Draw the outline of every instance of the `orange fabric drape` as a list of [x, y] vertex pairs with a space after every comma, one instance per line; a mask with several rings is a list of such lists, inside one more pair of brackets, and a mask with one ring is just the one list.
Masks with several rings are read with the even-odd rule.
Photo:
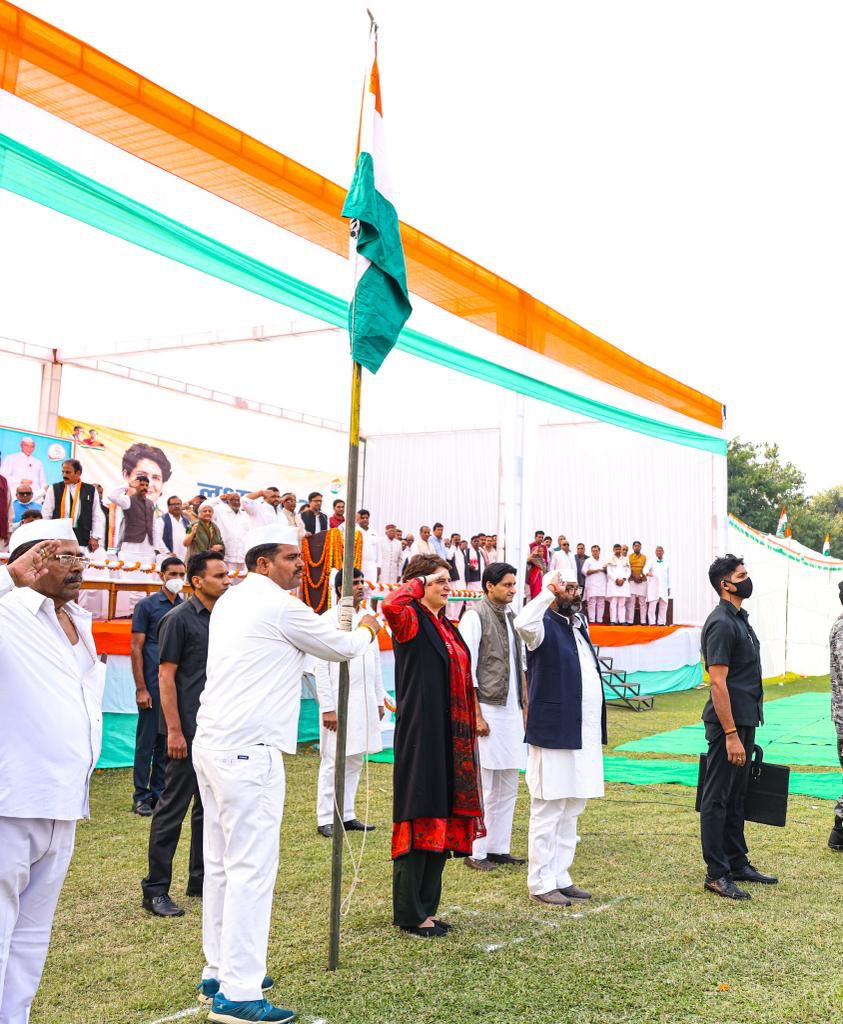
[[[348, 225], [340, 217], [345, 191], [339, 185], [159, 86], [74, 37], [6, 1], [0, 0], [0, 87], [142, 159], [344, 257], [348, 250]], [[660, 405], [710, 425], [723, 426], [722, 404], [632, 357], [499, 276], [409, 225], [401, 224], [410, 290], [417, 296], [524, 347]]]
[[660, 626], [628, 626], [590, 625], [589, 631], [593, 645], [601, 647], [616, 647], [646, 644], [662, 638], [680, 629], [688, 627], [682, 625]]
[[94, 621], [92, 625], [94, 640], [98, 654], [115, 655], [131, 655], [131, 641], [132, 623], [128, 620], [123, 621]]

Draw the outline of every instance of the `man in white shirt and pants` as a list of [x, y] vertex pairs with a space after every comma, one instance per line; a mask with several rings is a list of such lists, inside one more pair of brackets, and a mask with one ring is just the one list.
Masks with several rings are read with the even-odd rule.
[[478, 744], [487, 835], [474, 841], [472, 856], [465, 860], [466, 866], [483, 871], [493, 870], [497, 864], [524, 865], [524, 860], [510, 855], [512, 825], [518, 790], [520, 772], [527, 767], [527, 749], [524, 742], [524, 730], [527, 704], [526, 685], [522, 664], [522, 646], [513, 626], [514, 618], [510, 606], [517, 592], [516, 568], [501, 562], [489, 564], [483, 575], [484, 599], [474, 603], [464, 615], [459, 629], [470, 651], [476, 704]]
[[527, 784], [531, 796], [528, 887], [532, 899], [554, 909], [592, 898], [590, 893], [573, 884], [570, 872], [577, 843], [577, 820], [585, 808], [587, 799], [604, 795], [602, 744], [607, 741], [605, 701], [596, 653], [591, 644], [586, 623], [580, 613], [581, 601], [576, 575], [565, 581], [556, 571], [545, 574], [542, 592], [524, 607], [515, 620], [515, 627], [527, 647], [528, 705], [526, 736], [528, 747]]
[[648, 623], [652, 626], [658, 625], [665, 626], [669, 599], [672, 595], [672, 582], [670, 565], [664, 556], [664, 548], [660, 545], [655, 548], [655, 560], [650, 566], [647, 576]]
[[350, 633], [339, 630], [327, 617], [321, 617], [288, 593], [300, 584], [303, 567], [296, 527], [271, 525], [254, 529], [244, 541], [247, 578], [218, 601], [211, 620], [206, 685], [202, 694], [192, 756], [204, 807], [203, 944], [206, 962], [200, 987], [203, 996], [214, 993], [209, 1021], [224, 1022], [244, 1020], [290, 1021], [293, 1012], [271, 1006], [262, 996], [285, 788], [283, 753], [296, 753], [302, 670], [307, 655], [332, 661], [350, 660], [363, 654], [377, 637], [378, 619], [364, 615]]
[[601, 557], [601, 548], [594, 544], [591, 548], [591, 556], [583, 563], [582, 572], [585, 578], [584, 598], [587, 606], [588, 621], [593, 624], [602, 624], [604, 619], [607, 587], [607, 581], [606, 564]]
[[0, 752], [0, 1021], [4, 1024], [27, 1024], [46, 958], [55, 909], [72, 854], [77, 819], [89, 816], [88, 790], [90, 778], [100, 754], [105, 666], [97, 660], [90, 615], [76, 604], [84, 566], [70, 519], [36, 521], [18, 528], [7, 568], [0, 567], [0, 718], [4, 726]]
[[610, 623], [614, 625], [626, 625], [626, 600], [630, 595], [630, 587], [629, 583], [630, 569], [628, 559], [622, 555], [622, 548], [621, 544], [614, 544], [613, 549], [613, 556], [606, 564], [607, 586], [607, 595], [609, 602]]
[[250, 517], [241, 507], [241, 495], [237, 492], [228, 492], [217, 498], [212, 498], [208, 501], [214, 508], [216, 521], [221, 534], [225, 548], [225, 561], [230, 569], [238, 570], [242, 573], [245, 569], [245, 554], [243, 546], [246, 535], [254, 528]]
[[395, 524], [388, 524], [385, 528], [385, 534], [380, 543], [380, 582], [387, 584], [398, 584], [401, 578], [402, 552], [402, 542], [397, 536], [397, 530]]
[[[385, 691], [383, 687], [379, 645], [373, 642], [362, 654], [349, 662], [349, 690], [346, 747], [346, 776], [343, 809], [345, 831], [373, 831], [375, 826], [359, 821], [355, 812], [355, 800], [365, 755], [383, 750], [380, 722], [384, 714]], [[320, 659], [315, 662], [316, 686], [321, 718], [320, 747], [320, 765], [317, 796], [317, 832], [326, 838], [333, 837], [337, 716], [339, 682], [339, 663]], [[361, 607], [365, 594], [365, 577], [361, 570], [355, 569], [353, 584], [354, 615], [352, 622], [353, 629], [364, 614]], [[341, 612], [342, 569], [333, 580], [336, 598], [335, 606], [323, 614], [325, 619], [339, 628]]]

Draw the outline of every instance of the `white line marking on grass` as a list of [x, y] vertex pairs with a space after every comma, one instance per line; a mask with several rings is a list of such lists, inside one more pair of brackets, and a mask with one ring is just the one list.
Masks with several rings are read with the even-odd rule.
[[588, 914], [593, 914], [600, 913], [619, 903], [630, 898], [626, 896], [621, 896], [610, 900], [604, 904], [597, 906], [588, 908], [582, 911], [567, 914], [566, 916], [573, 918], [581, 918]]
[[172, 1015], [161, 1018], [149, 1023], [152, 1024], [165, 1024], [169, 1022], [183, 1019], [187, 1017], [195, 1015], [208, 1008], [201, 1006], [196, 1006], [184, 1009]]
[[[607, 903], [575, 912], [569, 912], [559, 911], [554, 918], [534, 918], [536, 924], [548, 928], [559, 928], [566, 920], [583, 918], [588, 914], [601, 913], [613, 906], [630, 898], [626, 896], [621, 896], [608, 901]], [[523, 943], [526, 939], [519, 937], [514, 939], [494, 944], [477, 944], [477, 948], [488, 953], [492, 953], [509, 946]]]

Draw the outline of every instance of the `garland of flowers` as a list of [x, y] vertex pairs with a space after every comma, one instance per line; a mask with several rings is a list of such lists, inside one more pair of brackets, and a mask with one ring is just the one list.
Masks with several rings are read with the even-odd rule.
[[[305, 538], [302, 545], [302, 552], [305, 568], [302, 578], [302, 598], [318, 615], [328, 607], [331, 570], [342, 568], [344, 553], [344, 535], [338, 528], [332, 528], [327, 533], [320, 558], [314, 559], [311, 552], [310, 538]], [[362, 564], [362, 536], [358, 531], [355, 538], [355, 555], [354, 560], [355, 568], [360, 568]]]

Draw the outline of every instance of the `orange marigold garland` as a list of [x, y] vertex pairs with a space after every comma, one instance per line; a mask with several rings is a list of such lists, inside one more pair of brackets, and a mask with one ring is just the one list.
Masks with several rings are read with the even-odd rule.
[[[329, 606], [330, 576], [332, 569], [340, 569], [343, 563], [344, 535], [339, 529], [333, 528], [326, 532], [303, 539], [302, 551], [305, 568], [302, 578], [302, 598], [318, 615]], [[355, 567], [360, 568], [362, 564], [362, 536], [358, 531], [355, 538]], [[311, 550], [311, 542], [317, 538], [323, 539], [321, 554], [314, 556]]]

